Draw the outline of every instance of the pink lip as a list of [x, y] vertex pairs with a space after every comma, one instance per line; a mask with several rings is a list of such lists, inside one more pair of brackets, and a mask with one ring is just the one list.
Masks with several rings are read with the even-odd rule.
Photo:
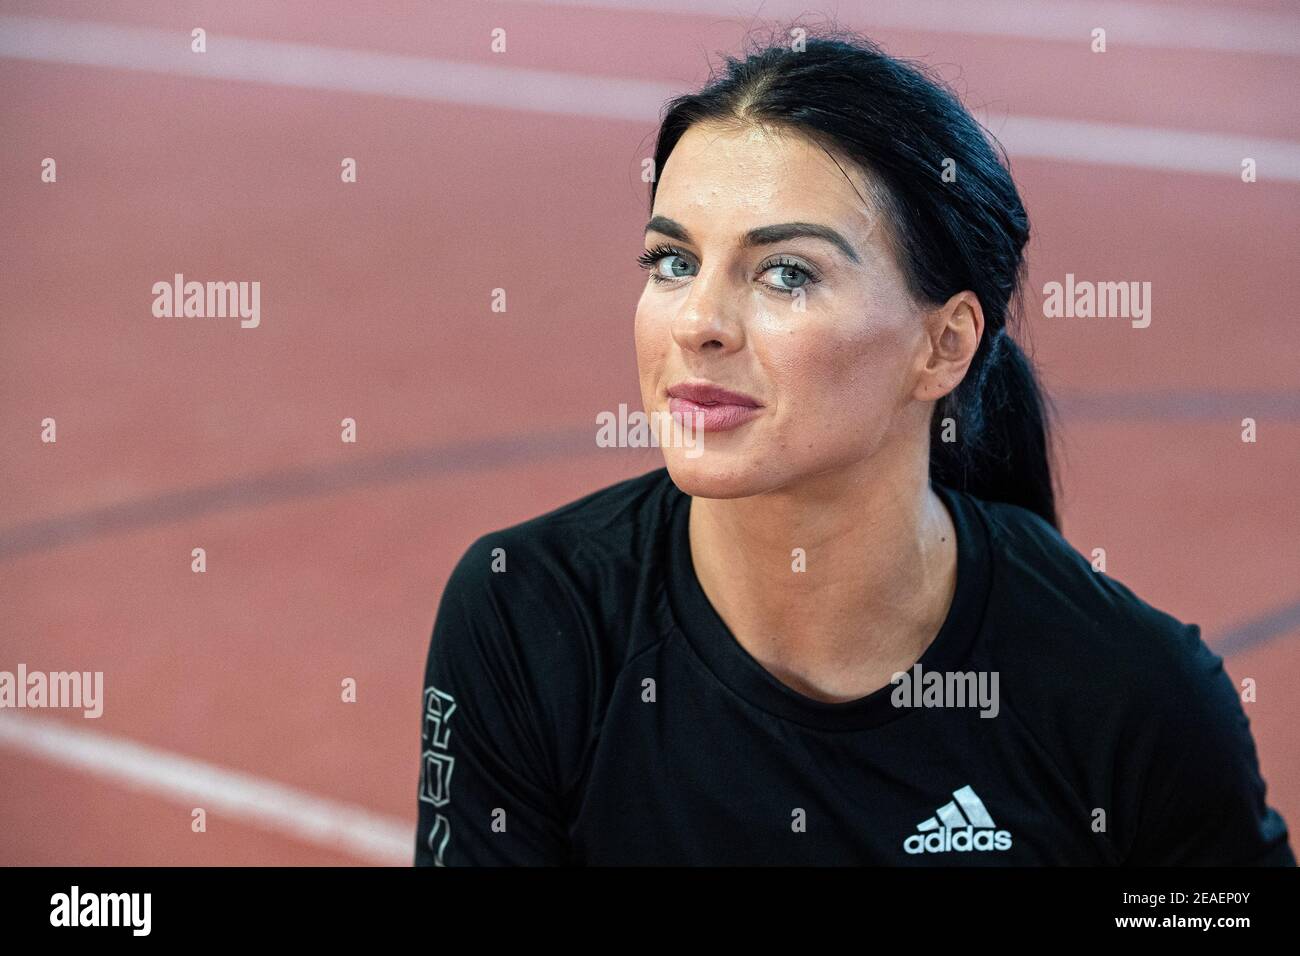
[[758, 415], [763, 406], [755, 399], [741, 393], [733, 392], [707, 382], [680, 383], [668, 389], [670, 413], [685, 420], [686, 424], [709, 431], [721, 431], [735, 428], [751, 420]]

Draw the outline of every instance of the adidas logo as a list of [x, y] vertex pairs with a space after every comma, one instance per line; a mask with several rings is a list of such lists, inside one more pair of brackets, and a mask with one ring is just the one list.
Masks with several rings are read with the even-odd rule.
[[938, 809], [935, 815], [917, 825], [917, 833], [906, 838], [903, 845], [908, 854], [981, 851], [1003, 851], [1011, 848], [1012, 836], [1009, 831], [998, 829], [983, 803], [968, 784], [953, 793], [953, 800]]

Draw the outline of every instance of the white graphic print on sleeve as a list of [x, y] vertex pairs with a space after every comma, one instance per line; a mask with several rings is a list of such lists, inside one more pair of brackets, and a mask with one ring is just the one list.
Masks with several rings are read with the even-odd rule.
[[[419, 799], [440, 808], [449, 802], [452, 771], [454, 767], [454, 759], [448, 751], [450, 736], [450, 720], [456, 709], [455, 700], [449, 695], [431, 686], [425, 689], [425, 709], [423, 725], [423, 739], [425, 744], [421, 773], [421, 787]], [[445, 866], [444, 853], [450, 836], [448, 819], [439, 812], [435, 818], [427, 836], [427, 845], [435, 857], [435, 866]]]

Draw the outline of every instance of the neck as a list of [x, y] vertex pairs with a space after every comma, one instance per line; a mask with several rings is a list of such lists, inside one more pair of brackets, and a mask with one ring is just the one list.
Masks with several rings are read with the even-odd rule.
[[947, 614], [956, 585], [956, 542], [950, 514], [928, 483], [928, 446], [922, 454], [873, 455], [869, 462], [804, 479], [794, 485], [749, 497], [733, 499], [692, 498], [689, 526], [691, 554], [702, 589], [740, 644], [775, 676], [807, 696], [830, 701], [854, 699], [885, 686], [893, 673], [910, 668], [934, 639]]

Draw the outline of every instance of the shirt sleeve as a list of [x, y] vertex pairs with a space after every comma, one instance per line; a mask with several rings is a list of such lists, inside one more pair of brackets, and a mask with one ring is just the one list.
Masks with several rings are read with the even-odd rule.
[[[1159, 704], [1149, 716], [1152, 742], [1137, 807], [1135, 835], [1126, 863], [1137, 866], [1296, 866], [1284, 820], [1268, 803], [1248, 719], [1236, 688], [1223, 668], [1223, 660], [1202, 642], [1199, 625], [1186, 624], [1179, 633], [1177, 662], [1169, 665], [1172, 693], [1159, 693]], [[1157, 678], [1151, 689], [1169, 687]]]
[[[452, 572], [439, 604], [428, 651], [422, 699], [422, 739], [415, 866], [562, 865], [569, 861], [566, 830], [540, 706], [532, 689], [539, 685], [539, 675], [531, 672], [521, 642], [530, 638], [516, 623], [521, 614], [510, 603], [528, 599], [529, 583], [516, 571], [494, 572], [492, 564], [505, 558], [485, 535], [470, 547]], [[534, 620], [530, 631], [547, 626], [543, 620]]]

